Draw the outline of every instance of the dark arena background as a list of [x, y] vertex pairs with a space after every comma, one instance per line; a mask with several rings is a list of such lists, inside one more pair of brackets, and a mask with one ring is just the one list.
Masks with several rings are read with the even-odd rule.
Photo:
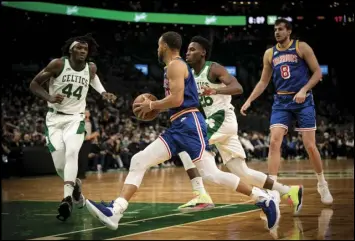
[[[186, 239], [190, 240], [211, 239], [258, 239], [262, 240], [277, 239], [295, 240], [312, 239], [354, 240], [354, 119], [353, 105], [354, 89], [355, 3], [350, 0], [298, 1], [202, 1], [198, 0], [86, 1], [57, 0], [49, 2], [27, 2], [5, 1], [1, 2], [2, 35], [4, 60], [1, 85], [2, 156], [1, 169], [2, 180], [1, 235], [4, 240], [137, 239]], [[279, 18], [285, 18], [293, 24], [292, 38], [307, 42], [313, 49], [322, 70], [322, 80], [313, 89], [317, 118], [316, 142], [322, 158], [325, 176], [334, 200], [332, 205], [322, 205], [317, 188], [317, 179], [300, 136], [292, 127], [284, 138], [281, 149], [281, 163], [278, 180], [286, 184], [304, 184], [303, 209], [299, 216], [294, 216], [287, 202], [282, 201], [280, 207], [282, 215], [279, 227], [271, 232], [264, 228], [258, 209], [250, 198], [218, 185], [206, 182], [205, 186], [216, 206], [213, 210], [182, 214], [177, 207], [193, 198], [191, 184], [179, 158], [175, 157], [147, 170], [140, 189], [134, 196], [116, 231], [108, 230], [85, 209], [73, 209], [72, 216], [64, 223], [56, 219], [57, 209], [63, 195], [63, 182], [57, 174], [50, 154], [46, 145], [45, 120], [48, 109], [47, 103], [34, 95], [29, 88], [31, 80], [53, 59], [61, 57], [61, 48], [70, 37], [91, 33], [99, 45], [98, 54], [91, 59], [97, 64], [97, 74], [106, 90], [118, 96], [114, 104], [106, 103], [92, 87], [87, 95], [87, 109], [91, 116], [85, 119], [87, 131], [92, 137], [85, 140], [80, 150], [78, 177], [82, 179], [84, 196], [96, 201], [110, 201], [119, 194], [130, 166], [131, 157], [157, 138], [170, 124], [166, 113], [161, 113], [155, 120], [148, 122], [139, 121], [132, 113], [132, 102], [141, 93], [152, 93], [160, 99], [164, 97], [163, 80], [163, 67], [157, 59], [158, 39], [165, 31], [175, 31], [181, 34], [183, 41], [181, 56], [185, 57], [188, 44], [193, 36], [200, 35], [212, 42], [211, 59], [225, 66], [229, 73], [237, 78], [244, 90], [244, 94], [231, 98], [238, 121], [238, 135], [247, 155], [247, 163], [250, 168], [268, 173], [269, 125], [275, 87], [270, 83], [267, 89], [251, 106], [246, 117], [240, 114], [240, 109], [260, 79], [263, 55], [266, 49], [276, 44], [274, 36], [274, 23]], [[217, 152], [215, 160], [221, 170], [228, 171]]]

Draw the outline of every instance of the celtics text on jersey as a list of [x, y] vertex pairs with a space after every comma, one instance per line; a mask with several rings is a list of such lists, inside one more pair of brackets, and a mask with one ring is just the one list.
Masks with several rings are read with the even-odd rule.
[[63, 112], [69, 114], [73, 114], [84, 113], [86, 106], [86, 98], [90, 84], [90, 72], [89, 65], [87, 62], [84, 69], [80, 71], [75, 71], [71, 66], [67, 58], [62, 58], [64, 65], [61, 73], [55, 78], [51, 78], [49, 82], [49, 94], [51, 95], [60, 94], [65, 96], [64, 100], [60, 103], [48, 103], [48, 107], [53, 108], [54, 110]]

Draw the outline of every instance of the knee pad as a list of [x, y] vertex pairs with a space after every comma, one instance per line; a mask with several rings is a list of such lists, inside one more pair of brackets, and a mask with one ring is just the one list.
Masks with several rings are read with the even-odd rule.
[[131, 158], [131, 162], [129, 172], [124, 183], [134, 185], [135, 185], [138, 189], [143, 179], [145, 172], [149, 167], [149, 157], [147, 156], [146, 155], [145, 151], [141, 151], [137, 153]]
[[131, 158], [130, 171], [134, 171], [138, 170], [139, 171], [146, 170], [152, 166], [156, 165], [158, 163], [156, 159], [154, 154], [150, 153], [146, 149], [137, 153]]
[[240, 177], [241, 180], [246, 183], [252, 185], [259, 187], [263, 187], [267, 178], [267, 175], [263, 173], [249, 168], [246, 164], [244, 159], [239, 158], [235, 158], [227, 163], [226, 165], [231, 172]]
[[234, 190], [234, 192], [237, 188], [240, 182], [240, 178], [234, 174], [228, 172], [224, 172], [218, 169], [218, 171], [209, 174], [205, 176], [205, 180], [211, 181], [211, 182], [228, 187]]
[[195, 164], [192, 161], [188, 153], [184, 151], [185, 152], [182, 152], [178, 154], [182, 163], [183, 163], [184, 169], [187, 170], [194, 168], [196, 168]]
[[144, 161], [143, 154], [142, 156], [143, 151], [141, 151], [137, 153], [131, 158], [130, 168], [129, 171], [143, 170], [144, 168]]
[[249, 170], [250, 170], [243, 159], [239, 158], [235, 158], [229, 161], [228, 161], [226, 165], [229, 170], [233, 173], [238, 176], [243, 180], [247, 178], [250, 174]]
[[203, 179], [217, 184], [219, 185], [223, 185], [231, 188], [235, 191], [239, 184], [240, 178], [235, 175], [231, 173], [221, 171], [216, 165], [215, 161], [212, 155], [208, 153], [204, 154], [204, 158], [200, 161], [196, 163], [196, 165], [200, 174]]

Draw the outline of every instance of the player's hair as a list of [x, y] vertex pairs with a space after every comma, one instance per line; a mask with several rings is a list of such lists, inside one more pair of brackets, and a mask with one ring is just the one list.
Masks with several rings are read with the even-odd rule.
[[70, 55], [69, 50], [70, 45], [75, 41], [82, 43], [87, 43], [88, 45], [88, 54], [87, 58], [89, 58], [96, 55], [97, 53], [97, 49], [99, 46], [94, 38], [93, 38], [91, 34], [85, 34], [87, 35], [73, 37], [67, 40], [62, 48], [62, 52], [63, 56], [68, 56]]
[[275, 22], [275, 26], [280, 25], [278, 24], [284, 23], [287, 30], [292, 30], [292, 26], [291, 22], [288, 21], [288, 20], [281, 18], [282, 19], [277, 19]]
[[206, 51], [206, 55], [205, 59], [208, 60], [210, 58], [211, 50], [211, 44], [209, 40], [201, 36], [194, 36], [191, 40], [190, 42], [195, 42], [202, 46], [202, 48]]
[[170, 31], [168, 32], [166, 32], [161, 36], [163, 41], [167, 44], [170, 49], [172, 49], [180, 51], [182, 44], [182, 38], [180, 34], [176, 32]]

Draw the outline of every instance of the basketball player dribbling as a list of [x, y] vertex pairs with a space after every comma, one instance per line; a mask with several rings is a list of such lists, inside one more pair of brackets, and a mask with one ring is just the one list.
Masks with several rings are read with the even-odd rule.
[[[63, 47], [63, 57], [54, 59], [39, 73], [35, 76], [30, 85], [30, 90], [35, 94], [48, 102], [48, 112], [46, 118], [46, 132], [47, 146], [51, 154], [57, 173], [64, 181], [64, 197], [59, 205], [57, 218], [63, 222], [71, 216], [73, 202], [78, 208], [82, 208], [85, 204], [85, 199], [81, 192], [82, 186], [81, 180], [77, 178], [78, 168], [78, 155], [85, 137], [85, 131], [84, 114], [86, 106], [86, 98], [90, 85], [98, 92], [102, 95], [104, 99], [112, 102], [117, 98], [112, 94], [106, 92], [99, 79], [96, 73], [97, 68], [95, 64], [91, 62], [87, 62], [87, 58], [89, 57], [96, 51], [97, 43], [90, 35], [80, 36], [69, 39]], [[49, 93], [41, 86], [49, 80]]]
[[158, 56], [160, 60], [166, 64], [164, 86], [166, 96], [163, 100], [152, 101], [147, 98], [141, 103], [134, 104], [134, 112], [139, 112], [138, 116], [143, 116], [147, 113], [153, 110], [160, 110], [169, 109], [168, 113], [171, 123], [171, 127], [166, 130], [160, 137], [132, 157], [130, 169], [119, 197], [107, 205], [104, 203], [96, 203], [87, 199], [86, 206], [89, 212], [103, 223], [110, 229], [116, 230], [119, 226], [119, 222], [128, 206], [129, 201], [140, 186], [146, 170], [150, 167], [169, 159], [171, 156], [176, 155], [182, 151], [186, 151], [196, 166], [203, 179], [226, 186], [245, 195], [249, 196], [254, 200], [256, 205], [262, 209], [266, 215], [267, 221], [267, 228], [271, 229], [277, 226], [280, 218], [279, 201], [279, 196], [277, 192], [266, 192], [258, 188], [247, 185], [241, 181], [239, 177], [231, 173], [223, 172], [217, 168], [213, 155], [208, 151], [207, 130], [204, 118], [198, 110], [199, 104], [199, 98], [196, 84], [191, 70], [186, 63], [180, 56], [180, 52], [182, 41], [180, 34], [173, 32], [166, 32], [160, 38], [158, 42]]
[[[317, 189], [321, 197], [322, 203], [329, 205], [333, 203], [333, 199], [324, 176], [322, 162], [319, 152], [316, 145], [315, 135], [316, 127], [316, 116], [314, 102], [311, 89], [321, 80], [322, 76], [321, 70], [316, 57], [312, 49], [307, 43], [296, 40], [291, 40], [290, 35], [292, 31], [292, 26], [290, 22], [284, 19], [278, 19], [275, 23], [274, 30], [277, 43], [274, 47], [270, 48], [265, 52], [263, 60], [263, 70], [260, 80], [247, 100], [241, 108], [241, 114], [246, 115], [245, 111], [249, 108], [252, 102], [263, 93], [270, 81], [272, 76], [276, 92], [272, 109], [270, 124], [271, 137], [270, 142], [268, 162], [269, 175], [276, 181], [280, 163], [281, 153], [280, 153], [282, 141], [288, 130], [289, 126], [294, 118], [297, 122], [297, 126], [296, 131], [301, 132], [304, 145], [314, 169], [318, 180]], [[312, 71], [313, 75], [309, 78], [308, 68]]]

